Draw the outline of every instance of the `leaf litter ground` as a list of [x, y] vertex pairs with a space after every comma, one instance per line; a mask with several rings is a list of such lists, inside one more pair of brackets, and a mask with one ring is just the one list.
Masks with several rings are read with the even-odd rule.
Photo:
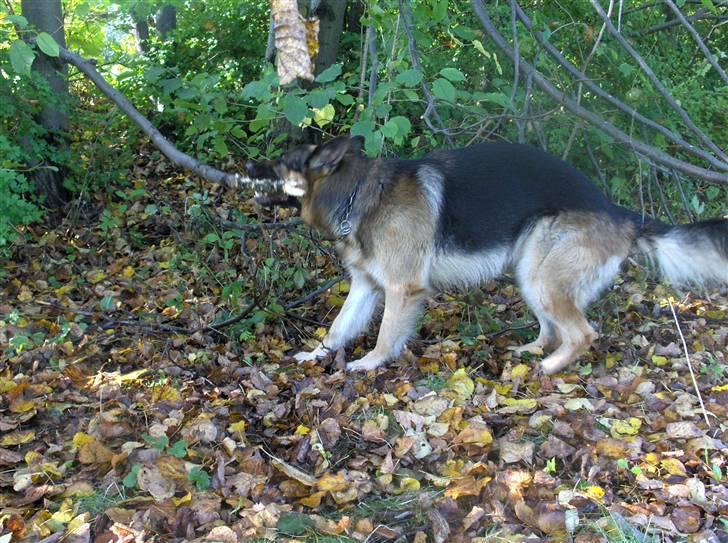
[[[329, 248], [307, 229], [293, 224], [276, 230], [230, 229], [224, 221], [260, 220], [288, 222], [290, 213], [256, 209], [250, 199], [205, 188], [168, 172], [152, 158], [133, 169], [134, 182], [102, 207], [78, 207], [56, 230], [31, 230], [30, 239], [4, 267], [0, 308], [0, 541], [96, 542], [305, 540], [310, 541], [723, 541], [728, 520], [727, 451], [728, 372], [726, 368], [728, 299], [720, 295], [683, 297], [649, 281], [641, 267], [632, 265], [589, 314], [602, 337], [579, 364], [560, 376], [540, 377], [533, 370], [537, 362], [513, 356], [506, 346], [531, 340], [537, 329], [509, 279], [466, 294], [443, 294], [430, 301], [418, 335], [399, 360], [370, 375], [343, 373], [344, 363], [374, 345], [371, 332], [349, 349], [317, 364], [296, 365], [290, 356], [323, 332], [344, 299], [347, 286]], [[667, 297], [673, 298], [704, 407], [700, 404]]]

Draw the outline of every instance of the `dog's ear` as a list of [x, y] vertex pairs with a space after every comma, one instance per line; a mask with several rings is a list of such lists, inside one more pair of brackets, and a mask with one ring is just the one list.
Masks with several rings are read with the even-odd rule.
[[353, 150], [360, 150], [361, 146], [358, 137], [352, 138], [344, 136], [339, 136], [322, 145], [318, 146], [311, 155], [308, 161], [308, 169], [322, 176], [328, 175], [334, 171], [348, 151]]

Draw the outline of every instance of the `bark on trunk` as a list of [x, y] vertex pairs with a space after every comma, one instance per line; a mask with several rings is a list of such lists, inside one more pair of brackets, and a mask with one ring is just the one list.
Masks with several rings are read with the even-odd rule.
[[133, 15], [135, 28], [134, 32], [136, 47], [137, 51], [141, 54], [146, 53], [149, 49], [149, 25], [146, 18]]
[[[61, 154], [67, 147], [68, 118], [65, 110], [68, 103], [67, 65], [59, 59], [38, 54], [33, 63], [32, 69], [43, 77], [48, 83], [57, 102], [52, 104], [45, 104], [39, 116], [39, 122], [47, 131], [46, 139]], [[64, 27], [61, 0], [22, 0], [21, 5], [22, 15], [39, 31], [44, 31], [51, 35], [59, 45], [65, 47]], [[45, 204], [52, 208], [59, 208], [67, 202], [68, 194], [63, 185], [64, 175], [61, 166], [52, 163], [42, 164], [38, 157], [31, 157], [32, 167], [41, 167], [33, 173], [33, 180], [37, 187], [39, 194], [46, 195]], [[42, 166], [53, 166], [55, 170]]]
[[161, 38], [165, 40], [170, 32], [176, 29], [177, 23], [176, 15], [177, 15], [176, 7], [169, 5], [164, 5], [159, 11], [156, 18], [156, 26]]
[[320, 20], [319, 39], [319, 52], [316, 58], [315, 73], [318, 74], [333, 64], [336, 60], [344, 24], [348, 1], [346, 0], [312, 0], [311, 5], [310, 16], [318, 16]]

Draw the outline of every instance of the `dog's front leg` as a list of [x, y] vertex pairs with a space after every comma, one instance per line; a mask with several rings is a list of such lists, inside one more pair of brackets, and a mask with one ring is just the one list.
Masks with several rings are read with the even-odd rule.
[[418, 286], [406, 285], [398, 285], [385, 289], [385, 309], [375, 348], [360, 360], [347, 364], [347, 371], [364, 371], [374, 369], [398, 355], [412, 333], [420, 312], [421, 303], [426, 295], [426, 290]]
[[359, 272], [352, 272], [350, 290], [340, 312], [334, 321], [329, 331], [320, 344], [312, 352], [301, 352], [295, 355], [295, 359], [300, 362], [322, 358], [330, 351], [334, 351], [344, 346], [359, 335], [366, 327], [370, 321], [380, 298], [380, 293], [366, 275]]

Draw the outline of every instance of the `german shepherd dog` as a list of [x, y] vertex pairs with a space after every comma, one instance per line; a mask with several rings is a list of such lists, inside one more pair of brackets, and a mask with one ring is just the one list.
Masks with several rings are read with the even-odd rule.
[[347, 370], [372, 370], [397, 356], [414, 330], [425, 297], [438, 288], [474, 286], [499, 276], [506, 268], [512, 268], [524, 299], [539, 321], [540, 333], [534, 342], [511, 349], [541, 355], [547, 348], [552, 350], [539, 366], [544, 375], [561, 371], [586, 351], [597, 336], [584, 315], [585, 309], [612, 281], [634, 244], [656, 262], [663, 276], [675, 284], [728, 284], [728, 219], [717, 219], [686, 225], [670, 226], [654, 221], [644, 225], [639, 214], [613, 204], [589, 178], [565, 162], [531, 146], [505, 143], [483, 143], [452, 151], [439, 151], [417, 160], [364, 157], [361, 137], [338, 137], [324, 144], [296, 147], [277, 160], [246, 163], [247, 174], [254, 179], [271, 179], [281, 184], [285, 195], [300, 198], [302, 219], [332, 240], [351, 278], [350, 293], [324, 339], [315, 350], [294, 355], [298, 361], [317, 359], [346, 345], [366, 329], [383, 295], [384, 311], [375, 348], [364, 357], [347, 365]]

